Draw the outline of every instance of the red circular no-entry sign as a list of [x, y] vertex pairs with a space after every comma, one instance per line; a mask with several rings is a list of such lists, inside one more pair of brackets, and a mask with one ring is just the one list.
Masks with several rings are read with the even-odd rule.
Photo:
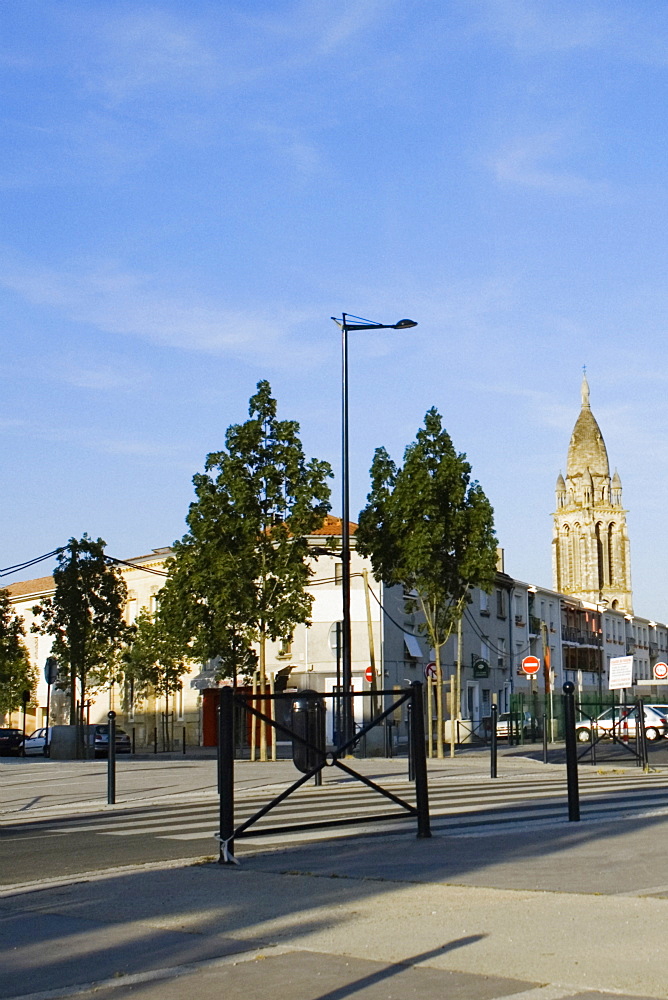
[[367, 682], [371, 683], [374, 679], [375, 674], [373, 668], [370, 666], [366, 668], [365, 674], [365, 678]]
[[531, 655], [526, 657], [522, 661], [522, 669], [526, 674], [533, 675], [539, 672], [540, 666], [540, 661], [536, 656]]

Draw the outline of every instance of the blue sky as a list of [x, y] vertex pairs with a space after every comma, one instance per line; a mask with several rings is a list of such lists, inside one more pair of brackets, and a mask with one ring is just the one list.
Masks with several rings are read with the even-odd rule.
[[[350, 335], [351, 511], [363, 506], [374, 448], [383, 444], [397, 460], [433, 405], [491, 500], [509, 574], [549, 586], [553, 490], [579, 409], [582, 368], [586, 363], [593, 409], [625, 488], [636, 613], [667, 621], [668, 547], [665, 523], [668, 427], [666, 341], [668, 6], [589, 0], [326, 0], [156, 2], [24, 0], [0, 6], [0, 317], [0, 425], [4, 468], [0, 566], [30, 558], [85, 532], [107, 539], [109, 553], [124, 559], [181, 537], [195, 473], [222, 443], [227, 425], [242, 420], [258, 379], [270, 380], [282, 416], [299, 420], [306, 452], [340, 466], [340, 340], [330, 316], [346, 311], [390, 324], [407, 315], [420, 323], [414, 331]], [[339, 479], [334, 481], [333, 510], [340, 514]]]

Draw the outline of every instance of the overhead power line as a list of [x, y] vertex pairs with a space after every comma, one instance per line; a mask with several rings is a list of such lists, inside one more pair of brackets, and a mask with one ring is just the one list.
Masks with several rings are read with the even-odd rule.
[[61, 548], [57, 548], [57, 549], [30, 560], [1, 569], [0, 570], [0, 578], [20, 572], [32, 566], [44, 561], [52, 558], [60, 554], [64, 550]]
[[135, 563], [116, 558], [105, 554], [105, 559], [109, 562], [120, 565], [127, 566], [131, 568], [145, 572], [167, 578], [170, 574], [165, 571], [159, 570], [145, 566], [138, 565]]

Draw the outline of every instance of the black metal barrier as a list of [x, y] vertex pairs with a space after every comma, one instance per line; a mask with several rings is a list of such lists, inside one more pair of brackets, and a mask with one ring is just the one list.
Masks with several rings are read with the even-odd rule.
[[[319, 719], [313, 721], [319, 710], [313, 708], [313, 698], [337, 697], [313, 692], [295, 692], [295, 702], [304, 698], [303, 715], [297, 729], [289, 727], [271, 718], [255, 707], [252, 701], [267, 702], [283, 696], [261, 694], [254, 696], [237, 693], [230, 687], [221, 688], [218, 727], [218, 786], [220, 799], [219, 864], [239, 864], [234, 855], [234, 840], [243, 836], [264, 835], [334, 827], [388, 819], [404, 818], [407, 813], [417, 819], [417, 838], [431, 838], [428, 792], [422, 683], [414, 681], [408, 689], [352, 693], [353, 698], [383, 697], [393, 698], [392, 703], [358, 730], [352, 738], [328, 751], [325, 746]], [[302, 776], [248, 819], [234, 828], [234, 715], [235, 705], [254, 722], [255, 718], [287, 737], [298, 750], [298, 769], [303, 770]], [[325, 767], [336, 767], [401, 808], [401, 812], [344, 819], [332, 819], [251, 830], [257, 822], [310, 779], [320, 776]], [[415, 790], [415, 806], [351, 768], [344, 760], [365, 736], [407, 702], [410, 707], [409, 773], [414, 774]]]
[[588, 756], [592, 765], [602, 762], [610, 762], [618, 759], [613, 756], [601, 756], [599, 750], [603, 740], [609, 740], [611, 746], [618, 746], [635, 758], [637, 766], [647, 769], [648, 763], [647, 737], [645, 723], [644, 701], [640, 700], [634, 704], [622, 704], [609, 707], [604, 715], [609, 714], [609, 719], [602, 721], [601, 716], [595, 716], [585, 711], [581, 704], [576, 703], [575, 707], [580, 721], [575, 722], [574, 737], [577, 743], [579, 734], [583, 734], [581, 741], [584, 745], [578, 755], [578, 760]]

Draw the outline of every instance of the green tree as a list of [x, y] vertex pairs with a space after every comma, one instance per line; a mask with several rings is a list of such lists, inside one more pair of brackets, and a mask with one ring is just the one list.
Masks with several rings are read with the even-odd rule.
[[[190, 642], [193, 654], [204, 661], [220, 658], [220, 676], [234, 676], [253, 661], [252, 644], [259, 645], [260, 687], [265, 688], [265, 642], [290, 636], [297, 623], [309, 621], [312, 599], [305, 589], [309, 577], [307, 535], [321, 525], [329, 507], [329, 463], [304, 457], [297, 422], [277, 419], [277, 407], [268, 381], [261, 381], [249, 403], [249, 421], [227, 428], [224, 450], [207, 455], [204, 472], [193, 478], [197, 498], [191, 506], [186, 520], [190, 531], [175, 545], [169, 578], [161, 596], [166, 621], [181, 634], [181, 642]], [[260, 757], [266, 756], [266, 732], [260, 727]]]
[[[85, 535], [79, 540], [72, 538], [60, 552], [54, 574], [55, 594], [33, 608], [33, 613], [42, 620], [34, 625], [32, 630], [53, 636], [53, 653], [69, 670], [70, 710], [70, 725], [83, 720], [83, 708], [88, 687], [98, 687], [114, 679], [117, 669], [117, 653], [128, 633], [123, 614], [127, 590], [119, 570], [110, 564], [104, 554], [105, 542], [101, 539], [94, 540]], [[76, 713], [77, 684], [80, 709], [79, 720]]]
[[170, 744], [169, 715], [169, 697], [182, 689], [182, 676], [189, 671], [190, 665], [179, 640], [163, 621], [159, 610], [154, 617], [146, 608], [142, 608], [134, 624], [132, 637], [123, 656], [125, 679], [132, 682], [135, 694], [144, 695], [152, 690], [157, 700], [164, 699], [163, 727], [163, 746]]
[[25, 633], [22, 620], [14, 611], [10, 602], [9, 592], [3, 588], [0, 592], [0, 714], [6, 716], [22, 707], [21, 693], [25, 690], [33, 691], [37, 682], [37, 671], [31, 663], [28, 652], [24, 643]]
[[464, 454], [457, 453], [436, 409], [432, 408], [426, 413], [424, 426], [406, 450], [403, 467], [397, 467], [384, 448], [377, 449], [371, 469], [371, 488], [365, 509], [361, 513], [355, 538], [358, 551], [370, 558], [375, 573], [387, 585], [401, 584], [413, 595], [412, 606], [421, 610], [424, 620], [423, 628], [434, 651], [437, 680], [437, 753], [443, 754], [443, 711], [441, 651], [461, 617], [472, 585], [491, 590], [496, 568], [496, 543], [491, 505], [477, 482], [471, 480], [471, 468]]

